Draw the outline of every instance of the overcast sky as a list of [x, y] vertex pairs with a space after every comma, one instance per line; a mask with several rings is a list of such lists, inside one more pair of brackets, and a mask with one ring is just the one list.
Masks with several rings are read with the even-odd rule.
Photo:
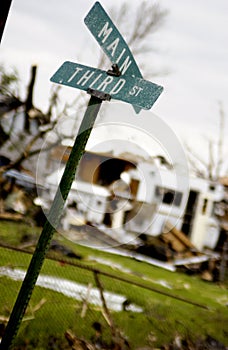
[[[162, 76], [158, 76], [152, 81], [164, 86], [164, 91], [151, 110], [169, 125], [181, 140], [186, 140], [195, 147], [197, 151], [203, 148], [202, 140], [205, 135], [216, 135], [219, 114], [218, 101], [223, 103], [224, 111], [228, 116], [228, 104], [227, 100], [228, 86], [228, 26], [227, 22], [228, 6], [228, 0], [171, 0], [161, 0], [160, 3], [169, 13], [163, 26], [154, 37], [153, 46], [159, 50], [156, 54], [150, 53], [145, 55], [146, 65], [155, 64], [156, 68], [167, 69], [170, 74]], [[49, 79], [64, 61], [69, 60], [95, 66], [100, 49], [89, 32], [83, 21], [95, 1], [87, 0], [29, 0], [13, 0], [10, 13], [2, 40], [0, 62], [8, 66], [15, 66], [18, 70], [24, 83], [28, 81], [30, 64], [36, 63], [39, 67], [35, 102], [40, 107], [46, 104], [48, 93], [52, 84]], [[119, 7], [123, 1], [102, 0], [101, 3], [108, 13], [113, 6]], [[139, 1], [126, 0], [134, 8]], [[91, 46], [94, 51], [94, 57], [91, 53]]]

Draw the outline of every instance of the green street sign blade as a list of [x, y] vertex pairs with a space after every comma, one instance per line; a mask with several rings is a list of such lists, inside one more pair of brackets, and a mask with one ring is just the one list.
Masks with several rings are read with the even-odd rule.
[[[96, 2], [87, 15], [84, 20], [85, 23], [92, 34], [105, 53], [109, 58], [113, 64], [118, 64], [119, 69], [122, 75], [128, 74], [139, 78], [143, 78], [142, 75], [128, 46], [124, 39], [112, 21], [99, 2]], [[138, 114], [140, 110], [137, 106], [135, 110]]]
[[142, 75], [129, 48], [127, 44], [118, 30], [112, 21], [99, 2], [96, 2], [87, 15], [84, 20], [86, 25], [105, 53], [108, 56], [112, 63], [118, 64], [120, 70], [123, 76], [126, 73], [137, 77], [142, 78]]
[[88, 89], [92, 89], [109, 94], [112, 98], [126, 102], [144, 109], [150, 109], [161, 93], [163, 89], [163, 87], [143, 79], [127, 75], [121, 76], [119, 77], [108, 75], [106, 71], [67, 61], [63, 63], [63, 64], [52, 77], [50, 81], [60, 84], [87, 91]]

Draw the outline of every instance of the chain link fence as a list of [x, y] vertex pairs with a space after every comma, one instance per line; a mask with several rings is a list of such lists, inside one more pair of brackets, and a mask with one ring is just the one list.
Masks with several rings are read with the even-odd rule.
[[[77, 258], [73, 259], [66, 258], [52, 253], [46, 259], [38, 280], [18, 334], [15, 340], [13, 349], [138, 349], [171, 349], [174, 343], [179, 341], [180, 349], [190, 349], [190, 347], [181, 347], [183, 341], [196, 345], [202, 334], [201, 319], [207, 319], [211, 311], [204, 304], [194, 302], [189, 299], [175, 294], [167, 288], [158, 288], [148, 279], [138, 272], [128, 274], [127, 268], [117, 269], [115, 263], [110, 263], [109, 269], [101, 266], [98, 269], [93, 260], [81, 261]], [[1, 288], [0, 299], [0, 322], [2, 335], [30, 261], [32, 251], [6, 246], [0, 247], [0, 284]], [[218, 320], [221, 315], [215, 313]]]

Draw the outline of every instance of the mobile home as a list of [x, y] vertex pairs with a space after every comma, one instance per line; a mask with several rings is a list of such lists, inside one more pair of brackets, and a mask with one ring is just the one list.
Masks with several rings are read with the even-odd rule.
[[[81, 161], [76, 179], [73, 183], [68, 199], [66, 213], [62, 223], [65, 229], [82, 224], [88, 223], [113, 229], [113, 235], [122, 235], [130, 233], [136, 236], [141, 233], [155, 236], [161, 234], [164, 230], [167, 222], [186, 234], [195, 247], [200, 250], [207, 248], [214, 249], [218, 240], [220, 231], [219, 222], [215, 214], [216, 203], [222, 200], [223, 196], [222, 186], [204, 179], [190, 177], [186, 174], [177, 173], [176, 169], [159, 166], [153, 159], [147, 160], [128, 154], [123, 154], [117, 157], [110, 154], [106, 154], [86, 152]], [[58, 170], [47, 176], [46, 185], [49, 190], [50, 199], [53, 198], [63, 170]]]

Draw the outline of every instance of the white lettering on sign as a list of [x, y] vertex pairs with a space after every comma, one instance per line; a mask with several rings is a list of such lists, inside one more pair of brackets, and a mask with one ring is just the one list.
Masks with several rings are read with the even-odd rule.
[[130, 65], [131, 65], [132, 61], [129, 61], [129, 56], [127, 56], [127, 57], [120, 67], [119, 69], [123, 75], [125, 72], [126, 72]]
[[111, 51], [112, 49], [111, 55], [114, 56], [115, 52], [119, 42], [119, 38], [115, 39], [107, 48], [108, 51]]
[[[67, 83], [72, 82], [73, 78], [74, 79], [73, 83], [79, 86], [86, 88], [94, 88], [98, 91], [106, 92], [112, 95], [117, 95], [123, 88], [128, 81], [128, 79], [122, 78], [116, 78], [112, 76], [108, 75], [103, 72], [90, 69], [86, 67], [76, 67], [73, 72], [67, 80], [66, 79]], [[138, 96], [143, 90], [143, 88], [137, 85], [129, 86], [128, 94], [132, 96]], [[130, 64], [129, 57], [127, 57], [123, 64], [127, 66]]]
[[76, 76], [78, 72], [83, 70], [83, 68], [77, 67], [75, 71], [72, 75], [67, 81], [67, 82], [71, 82], [75, 76]]
[[98, 37], [101, 37], [103, 35], [104, 37], [102, 41], [103, 44], [107, 39], [111, 33], [113, 29], [112, 27], [108, 28], [109, 26], [109, 22], [106, 22], [104, 26], [101, 30], [98, 35]]
[[126, 81], [125, 79], [119, 79], [117, 83], [112, 89], [110, 92], [111, 95], [117, 94], [123, 87], [125, 85]]
[[105, 91], [106, 88], [108, 84], [109, 84], [113, 81], [113, 77], [109, 76], [108, 75], [98, 87], [97, 90], [100, 91]]
[[133, 86], [132, 90], [130, 90], [129, 94], [133, 96], [138, 96], [139, 94], [139, 93], [144, 89], [140, 87], [135, 85], [136, 86]]
[[90, 85], [90, 88], [92, 88], [98, 80], [99, 80], [102, 75], [102, 73], [100, 73], [94, 80]]
[[117, 57], [116, 63], [120, 63], [119, 62], [126, 50], [124, 47], [121, 53], [118, 58]]
[[94, 75], [94, 71], [91, 72], [90, 70], [87, 70], [82, 77], [78, 80], [77, 84], [80, 85], [84, 86], [93, 75]]
[[[120, 38], [114, 38], [113, 40], [113, 34], [109, 39], [109, 37], [113, 30], [113, 28], [111, 27], [109, 22], [106, 22], [105, 24], [98, 34], [98, 38], [102, 38], [102, 42], [103, 44], [105, 43], [106, 50], [110, 52], [111, 57], [114, 57], [118, 49], [119, 41], [120, 43]], [[129, 56], [126, 57], [125, 53], [127, 48], [123, 48], [121, 52], [117, 58], [116, 57], [115, 63], [121, 64], [120, 65], [119, 69], [123, 75], [127, 70], [129, 68], [132, 63]]]

